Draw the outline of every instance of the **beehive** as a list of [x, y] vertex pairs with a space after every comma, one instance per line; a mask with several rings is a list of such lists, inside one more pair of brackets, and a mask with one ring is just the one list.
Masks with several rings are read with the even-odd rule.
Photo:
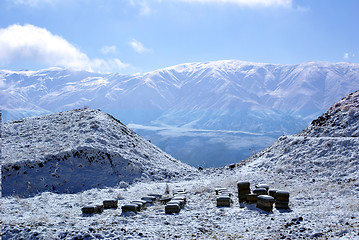
[[276, 192], [279, 191], [275, 189], [271, 189], [268, 191], [268, 195], [272, 196], [272, 197], [276, 198]]
[[180, 209], [180, 205], [176, 203], [172, 203], [170, 202], [166, 204], [165, 208], [165, 212], [166, 214], [179, 213], [181, 208]]
[[156, 201], [156, 197], [152, 196], [147, 196], [143, 197], [140, 199], [146, 201], [147, 204], [152, 204]]
[[96, 205], [95, 208], [95, 213], [102, 213], [104, 210], [104, 205]]
[[121, 207], [123, 213], [124, 212], [132, 212], [137, 213], [138, 205], [136, 204], [126, 204]]
[[253, 190], [253, 193], [259, 195], [267, 195], [267, 190], [264, 188], [257, 188]]
[[96, 213], [96, 207], [92, 206], [86, 206], [81, 209], [82, 211], [82, 213], [87, 214], [92, 214]]
[[224, 191], [228, 189], [226, 188], [219, 187], [215, 188], [216, 195], [219, 195], [221, 191]]
[[247, 194], [246, 197], [247, 195], [246, 202], [248, 204], [252, 204], [257, 202], [257, 196], [259, 195], [255, 194]]
[[267, 192], [269, 189], [269, 185], [267, 184], [258, 184], [254, 187], [258, 188], [262, 188], [266, 189]]
[[250, 183], [247, 181], [239, 181], [241, 182], [237, 182], [238, 198], [239, 202], [245, 202], [247, 198], [247, 195], [251, 193], [250, 188]]
[[118, 207], [118, 201], [116, 200], [104, 200], [103, 203], [104, 209], [117, 209]]
[[132, 204], [138, 204], [139, 205], [141, 209], [145, 209], [146, 208], [146, 204], [147, 202], [143, 200], [136, 200], [129, 202]]
[[272, 196], [266, 195], [261, 195], [257, 196], [257, 208], [259, 208], [265, 211], [270, 212], [273, 210], [273, 205], [275, 201], [275, 200]]
[[229, 196], [225, 196], [226, 195], [222, 196], [218, 196], [216, 200], [217, 206], [218, 207], [230, 207], [231, 205], [231, 198]]
[[290, 195], [288, 191], [284, 191], [280, 190], [276, 192], [275, 203], [275, 207], [278, 209], [289, 209], [289, 197]]

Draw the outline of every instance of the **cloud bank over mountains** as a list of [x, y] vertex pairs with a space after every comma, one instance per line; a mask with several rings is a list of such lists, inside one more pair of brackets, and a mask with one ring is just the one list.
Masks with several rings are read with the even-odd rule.
[[[277, 6], [287, 7], [292, 5], [292, 0], [171, 0], [174, 2], [179, 1], [191, 3], [197, 3], [210, 4], [214, 3], [225, 4], [235, 4], [241, 6], [249, 6], [253, 7], [262, 6], [266, 7]], [[150, 5], [151, 2], [156, 2], [161, 4], [162, 0], [126, 0], [131, 4], [140, 6], [142, 9], [142, 13], [147, 14], [151, 12]], [[20, 5], [37, 6], [41, 4], [53, 4], [59, 1], [57, 0], [15, 0], [14, 3]]]
[[84, 53], [72, 44], [60, 36], [52, 34], [47, 29], [28, 24], [24, 25], [19, 25], [16, 24], [0, 29], [0, 66], [3, 65], [10, 64], [17, 61], [26, 61], [38, 63], [48, 67], [52, 66], [69, 68], [77, 70], [83, 70], [101, 72], [117, 72], [129, 67], [130, 65], [122, 62], [120, 59], [116, 58], [109, 59], [91, 58]]
[[179, 0], [182, 1], [192, 3], [198, 2], [199, 3], [213, 3], [228, 4], [226, 3], [235, 4], [241, 6], [245, 6], [256, 7], [260, 6], [269, 7], [276, 6], [287, 7], [291, 6], [292, 2], [292, 0]]

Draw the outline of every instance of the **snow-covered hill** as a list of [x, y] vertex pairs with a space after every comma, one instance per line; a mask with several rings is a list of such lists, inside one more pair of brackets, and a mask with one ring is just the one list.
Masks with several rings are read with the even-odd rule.
[[181, 176], [194, 169], [178, 161], [135, 133], [113, 117], [99, 110], [81, 109], [24, 119], [19, 121], [2, 124], [2, 193], [4, 197], [12, 194], [29, 195], [44, 191], [50, 191], [62, 193], [69, 193], [82, 191], [93, 187], [116, 186], [122, 181], [129, 183], [136, 181], [148, 179], [164, 179], [176, 176]]
[[313, 179], [322, 179], [331, 183], [349, 183], [358, 181], [357, 177], [359, 172], [359, 140], [358, 136], [359, 122], [359, 90], [346, 96], [340, 101], [336, 103], [325, 113], [312, 121], [311, 125], [297, 135], [283, 136], [279, 138], [277, 142], [268, 148], [246, 160], [243, 164], [257, 171], [267, 172], [274, 175], [278, 178], [300, 178], [305, 181], [310, 181]]
[[[250, 154], [270, 145], [280, 135], [294, 134], [306, 127], [309, 122], [321, 114], [342, 97], [359, 88], [359, 64], [343, 63], [311, 62], [293, 65], [254, 63], [231, 60], [202, 63], [187, 63], [147, 73], [126, 76], [118, 74], [103, 74], [80, 72], [54, 68], [40, 71], [0, 71], [0, 100], [0, 109], [4, 110], [5, 119], [17, 118], [23, 112], [23, 116], [49, 111], [55, 112], [88, 106], [97, 109], [101, 109], [120, 119], [143, 136], [152, 140], [155, 144], [175, 157], [195, 166], [219, 166], [247, 158]], [[253, 133], [248, 136], [234, 133], [224, 134], [224, 131], [235, 131]], [[202, 149], [204, 154], [193, 154], [195, 149]]]

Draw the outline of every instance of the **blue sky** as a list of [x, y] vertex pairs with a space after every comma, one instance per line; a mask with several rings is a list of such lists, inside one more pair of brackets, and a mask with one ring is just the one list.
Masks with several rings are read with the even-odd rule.
[[35, 70], [54, 66], [90, 70], [100, 72], [119, 72], [125, 74], [144, 72], [187, 62], [202, 62], [229, 59], [236, 59], [245, 61], [290, 64], [312, 61], [347, 62], [359, 62], [359, 0], [353, 0], [75, 0], [0, 0], [0, 69], [26, 69]]

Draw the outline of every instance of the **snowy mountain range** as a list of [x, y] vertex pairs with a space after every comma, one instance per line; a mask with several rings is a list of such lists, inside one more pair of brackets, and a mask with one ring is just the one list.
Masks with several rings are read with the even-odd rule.
[[273, 143], [278, 136], [296, 133], [306, 127], [309, 122], [321, 114], [336, 101], [343, 96], [359, 89], [359, 64], [342, 63], [311, 62], [294, 65], [287, 65], [256, 63], [229, 60], [204, 63], [193, 63], [183, 64], [143, 74], [130, 75], [89, 73], [54, 68], [40, 71], [0, 71], [0, 104], [5, 120], [14, 119], [25, 116], [68, 110], [85, 106], [102, 110], [111, 114], [176, 158], [195, 166], [220, 166], [243, 159]]
[[[25, 198], [10, 194], [2, 197], [1, 218], [2, 223], [1, 238], [6, 239], [36, 239], [41, 238], [62, 239], [256, 239], [357, 239], [359, 235], [359, 141], [358, 137], [359, 121], [359, 90], [347, 96], [330, 107], [328, 111], [311, 122], [310, 126], [297, 135], [282, 136], [271, 146], [245, 160], [233, 165], [215, 169], [211, 168], [198, 171], [173, 159], [105, 113], [95, 110], [85, 109], [27, 119], [22, 121], [3, 124], [3, 155], [7, 166], [2, 167], [3, 189], [8, 184], [14, 185], [25, 176], [31, 176], [27, 181], [47, 176], [49, 182], [71, 180], [71, 173], [85, 175], [95, 184], [85, 191], [68, 193], [50, 189]], [[185, 189], [187, 202], [179, 214], [165, 214], [164, 205], [156, 203], [135, 214], [122, 213], [120, 209], [105, 210], [102, 214], [87, 215], [81, 214], [81, 206], [99, 204], [105, 199], [117, 199], [120, 206], [151, 193], [164, 194], [169, 188], [171, 194], [176, 189]], [[290, 194], [289, 210], [275, 209], [271, 212], [266, 212], [251, 204], [238, 203], [237, 194], [237, 181], [249, 181], [252, 191], [257, 184], [268, 184], [271, 189], [287, 190]], [[110, 160], [102, 157], [100, 151], [107, 152], [113, 160], [113, 166], [122, 162], [132, 164], [130, 171], [122, 170], [127, 184], [110, 186], [103, 185], [102, 171], [109, 173], [111, 168]], [[232, 195], [232, 203], [230, 207], [217, 207], [215, 187], [226, 187]], [[128, 177], [133, 176], [133, 169], [143, 169], [144, 177], [140, 177], [140, 170], [135, 172], [134, 177], [139, 177], [140, 181], [131, 181]], [[90, 158], [98, 170], [86, 172]], [[35, 165], [40, 163], [52, 167], [43, 172]], [[173, 173], [177, 177], [165, 178], [165, 172]], [[65, 149], [74, 149], [74, 146], [84, 146], [71, 153]], [[60, 171], [63, 166], [70, 174]], [[58, 189], [65, 189], [63, 183]], [[117, 175], [109, 174], [112, 179]], [[10, 167], [11, 175], [7, 178]], [[56, 181], [56, 174], [61, 174]]]

